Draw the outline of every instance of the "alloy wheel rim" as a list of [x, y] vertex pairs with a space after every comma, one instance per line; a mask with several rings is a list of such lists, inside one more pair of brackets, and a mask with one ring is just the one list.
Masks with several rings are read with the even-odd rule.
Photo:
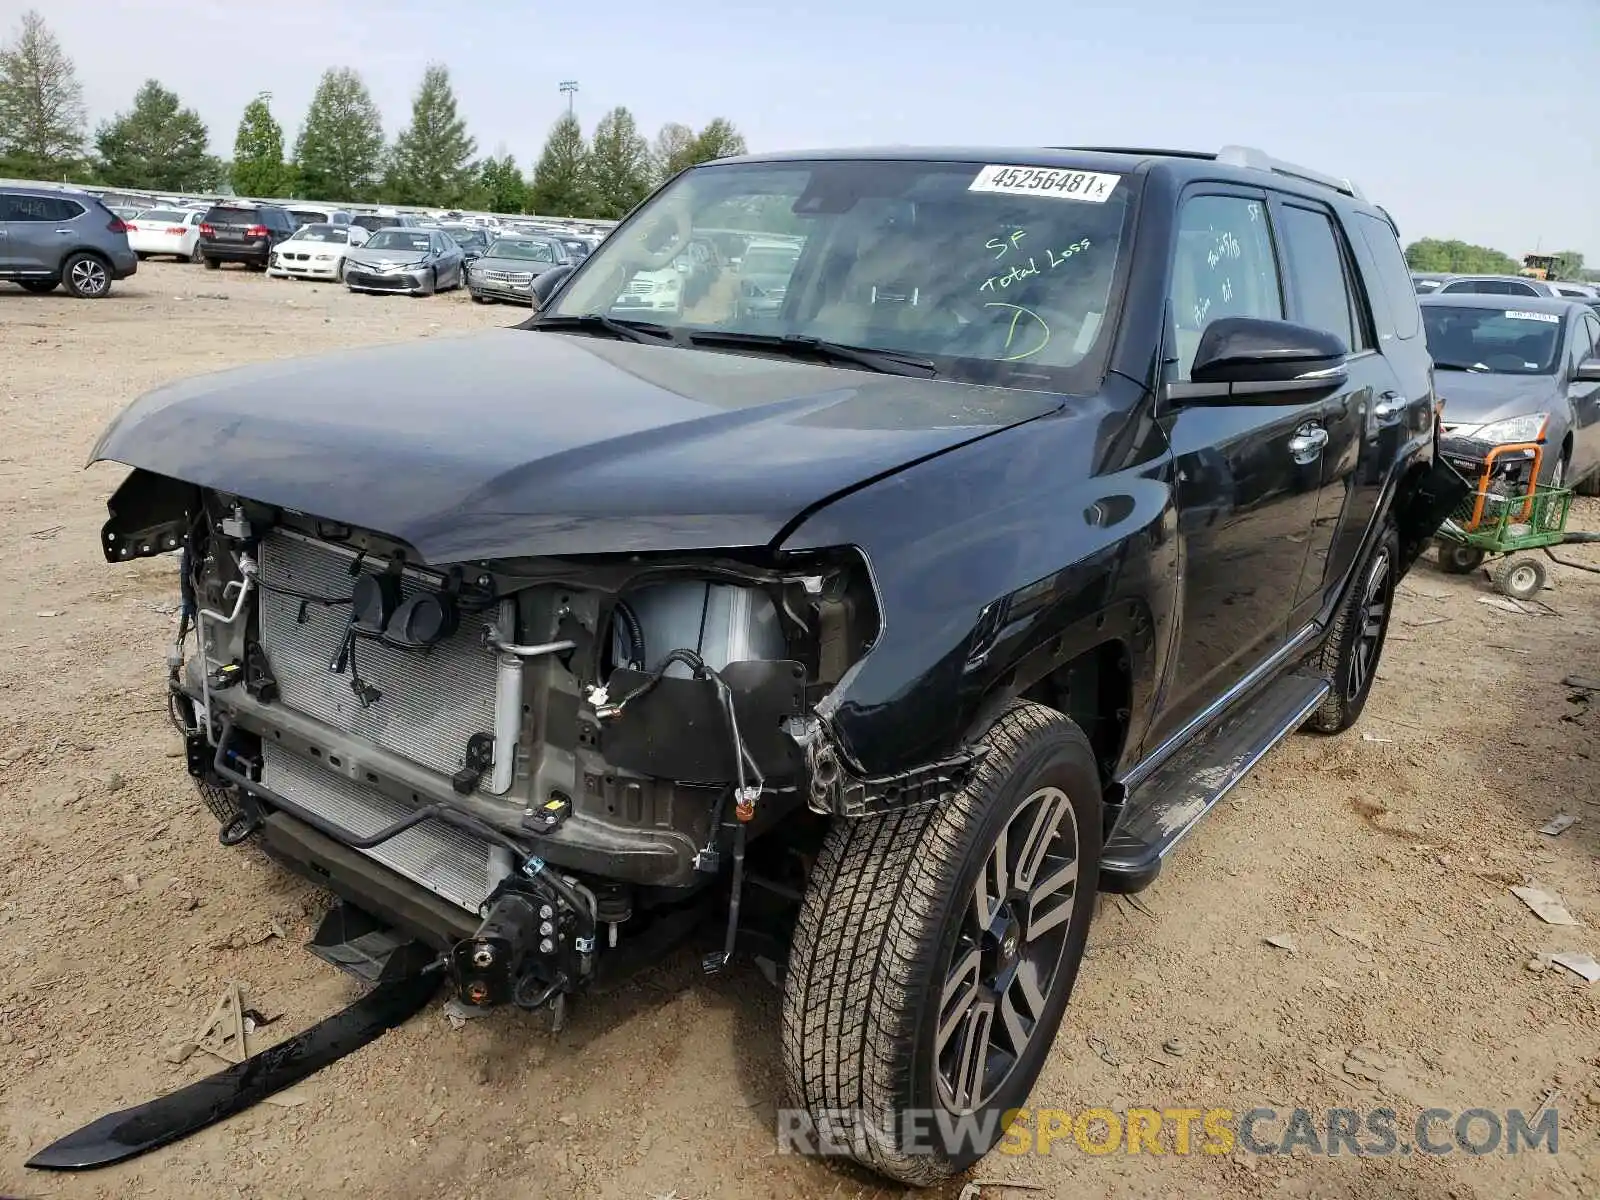
[[105, 288], [106, 274], [104, 268], [94, 260], [86, 259], [73, 264], [71, 275], [75, 289], [85, 294], [96, 295]]
[[1006, 823], [991, 846], [978, 879], [962, 911], [960, 933], [949, 960], [940, 996], [933, 1051], [937, 1095], [945, 1108], [958, 1114], [973, 1112], [989, 1102], [1010, 1077], [1037, 1034], [1049, 999], [1060, 978], [1062, 960], [1078, 897], [1079, 838], [1075, 812], [1064, 790], [1047, 786], [1031, 793]]
[[1370, 683], [1385, 633], [1389, 601], [1389, 583], [1390, 567], [1388, 553], [1381, 553], [1373, 565], [1365, 585], [1358, 617], [1361, 624], [1352, 653], [1347, 698], [1356, 699]]

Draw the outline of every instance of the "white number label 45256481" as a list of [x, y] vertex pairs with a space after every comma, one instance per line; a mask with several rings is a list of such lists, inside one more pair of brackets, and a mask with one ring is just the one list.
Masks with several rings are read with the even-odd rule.
[[1025, 195], [1034, 195], [1098, 203], [1103, 203], [1109, 198], [1120, 179], [1119, 175], [1066, 169], [997, 165], [985, 165], [969, 186], [969, 191]]

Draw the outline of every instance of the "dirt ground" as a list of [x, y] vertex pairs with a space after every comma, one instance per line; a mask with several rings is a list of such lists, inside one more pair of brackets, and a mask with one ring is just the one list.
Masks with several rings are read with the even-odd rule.
[[[86, 1121], [198, 1077], [211, 1066], [166, 1062], [165, 1049], [194, 1030], [232, 979], [258, 1008], [284, 1017], [256, 1037], [259, 1046], [323, 1018], [356, 995], [352, 984], [303, 950], [323, 898], [252, 852], [224, 849], [190, 786], [163, 705], [163, 656], [174, 620], [176, 580], [171, 560], [106, 566], [96, 542], [119, 467], [82, 468], [99, 429], [125, 403], [156, 384], [242, 362], [512, 324], [523, 314], [450, 295], [418, 300], [150, 263], [101, 303], [34, 297], [0, 284], [0, 1003], [0, 1196], [296, 1197], [318, 1195], [885, 1200], [902, 1192], [853, 1169], [775, 1152], [777, 995], [753, 968], [706, 980], [688, 954], [577, 1010], [563, 1033], [509, 1010], [452, 1029], [439, 1006], [296, 1087], [290, 1095], [125, 1166], [73, 1177], [24, 1171], [27, 1155]], [[1085, 1154], [1066, 1138], [1047, 1156], [991, 1156], [975, 1175], [1039, 1185], [1033, 1193], [983, 1187], [983, 1196], [1455, 1199], [1600, 1196], [1600, 984], [1528, 965], [1542, 951], [1600, 951], [1600, 715], [1561, 682], [1571, 672], [1600, 675], [1600, 578], [1557, 567], [1543, 604], [1524, 614], [1493, 608], [1481, 577], [1445, 577], [1427, 560], [1407, 579], [1375, 695], [1360, 726], [1339, 738], [1293, 737], [1205, 823], [1148, 893], [1103, 903], [1077, 993], [1032, 1103], [1050, 1108], [1396, 1108], [1404, 1126], [1423, 1108], [1559, 1110], [1559, 1153], [1385, 1157]], [[1580, 925], [1545, 925], [1508, 890], [1532, 877], [1561, 895]], [[1557, 838], [1536, 831], [1563, 810], [1580, 820]], [[1600, 529], [1600, 502], [1583, 501], [1576, 524]], [[1565, 553], [1600, 566], [1600, 547]]]

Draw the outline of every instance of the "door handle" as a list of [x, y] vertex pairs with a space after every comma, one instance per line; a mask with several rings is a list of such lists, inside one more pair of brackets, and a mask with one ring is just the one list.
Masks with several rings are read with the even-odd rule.
[[1389, 425], [1397, 422], [1405, 411], [1407, 404], [1405, 397], [1396, 391], [1391, 390], [1381, 393], [1378, 402], [1373, 409], [1373, 414], [1379, 425]]
[[1289, 449], [1295, 462], [1300, 465], [1307, 465], [1319, 458], [1329, 439], [1326, 429], [1318, 425], [1308, 424], [1300, 427], [1288, 443]]

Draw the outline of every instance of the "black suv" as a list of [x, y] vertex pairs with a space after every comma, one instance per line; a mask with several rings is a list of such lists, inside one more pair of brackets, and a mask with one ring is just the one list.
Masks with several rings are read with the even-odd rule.
[[[240, 370], [146, 395], [111, 424], [91, 456], [135, 467], [112, 498], [101, 545], [113, 562], [177, 550], [183, 613], [169, 683], [190, 766], [231, 845], [251, 839], [342, 897], [312, 946], [330, 960], [384, 985], [339, 1027], [346, 1048], [424, 1003], [441, 974], [464, 1004], [549, 1009], [704, 929], [709, 970], [747, 947], [784, 970], [781, 1049], [802, 1145], [824, 1138], [894, 1179], [928, 1185], [968, 1166], [992, 1146], [1042, 1068], [1081, 964], [1096, 894], [1147, 887], [1173, 849], [1271, 747], [1299, 728], [1334, 735], [1358, 720], [1378, 670], [1397, 586], [1466, 485], [1437, 459], [1438, 412], [1418, 303], [1391, 219], [1348, 183], [1241, 148], [1212, 153], [1085, 149], [860, 152], [725, 159], [687, 169], [642, 205], [517, 328]], [[750, 321], [722, 286], [657, 321], [628, 319], [630, 298], [676, 289], [680, 259], [736, 213], [742, 231], [797, 246], [780, 305]], [[313, 1029], [207, 1113], [218, 1118], [300, 1074], [282, 1065], [339, 1053]]]
[[218, 269], [225, 262], [242, 262], [253, 270], [264, 271], [269, 266], [272, 252], [278, 243], [291, 237], [299, 225], [286, 208], [274, 205], [239, 202], [216, 204], [207, 211], [201, 224], [199, 245], [204, 264], [209, 269]]

